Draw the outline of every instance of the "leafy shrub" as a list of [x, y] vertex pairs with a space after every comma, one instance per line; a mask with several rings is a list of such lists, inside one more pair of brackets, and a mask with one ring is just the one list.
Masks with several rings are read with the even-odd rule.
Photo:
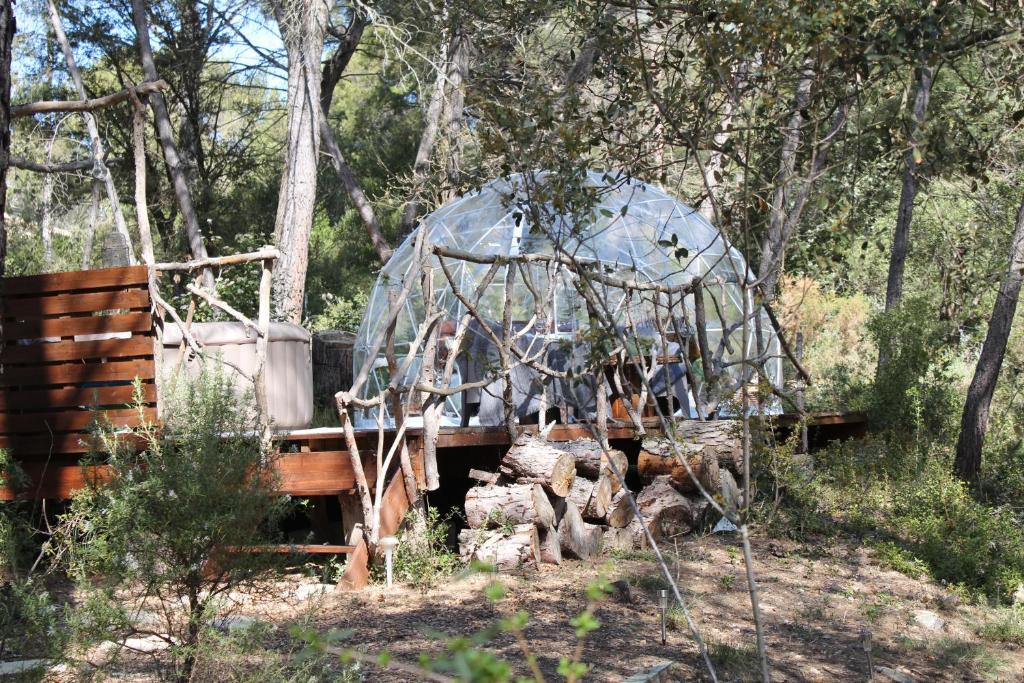
[[1014, 606], [1009, 608], [998, 609], [985, 621], [979, 629], [979, 635], [983, 638], [990, 641], [1024, 646], [1024, 606]]
[[91, 455], [94, 460], [104, 459], [113, 476], [106, 482], [95, 482], [75, 495], [71, 510], [63, 517], [59, 540], [69, 559], [69, 570], [86, 597], [86, 604], [74, 620], [82, 639], [128, 636], [138, 631], [131, 617], [144, 608], [160, 616], [159, 632], [174, 646], [168, 650], [173, 677], [179, 681], [190, 681], [202, 642], [229, 592], [264, 577], [274, 560], [269, 556], [251, 552], [227, 552], [231, 549], [247, 549], [267, 541], [267, 528], [284, 513], [284, 499], [275, 496], [274, 469], [259, 440], [259, 419], [249, 402], [236, 397], [230, 381], [218, 371], [210, 371], [197, 379], [165, 391], [165, 419], [162, 429], [146, 423], [126, 434], [101, 425], [97, 432], [110, 456]]
[[935, 578], [952, 583], [959, 583], [997, 600], [1006, 600], [1024, 579], [1024, 532], [1017, 518], [1006, 508], [988, 506], [972, 497], [965, 484], [948, 473], [948, 468], [934, 466], [925, 476], [909, 485], [902, 485], [894, 492], [891, 516], [893, 532], [904, 540], [909, 551], [928, 564]]
[[913, 578], [918, 578], [927, 574], [929, 569], [926, 564], [898, 545], [890, 541], [880, 541], [873, 544], [879, 564]]
[[[425, 519], [421, 520], [419, 511], [414, 509], [409, 512], [405, 526], [408, 530], [399, 535], [399, 543], [394, 552], [393, 561], [394, 579], [398, 582], [405, 583], [424, 590], [434, 586], [439, 581], [455, 573], [462, 566], [459, 557], [447, 545], [452, 516], [442, 518], [437, 508], [427, 506]], [[384, 580], [383, 568], [379, 567], [375, 569], [375, 579]]]

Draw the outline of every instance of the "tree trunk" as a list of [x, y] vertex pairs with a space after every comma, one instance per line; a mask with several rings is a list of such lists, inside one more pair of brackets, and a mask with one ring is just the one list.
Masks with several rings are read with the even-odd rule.
[[[182, 217], [192, 257], [197, 260], [204, 259], [208, 256], [199, 225], [187, 179], [174, 139], [174, 132], [163, 93], [156, 92], [150, 95], [149, 102], [154, 114], [156, 132], [162, 147], [165, 161]], [[151, 46], [145, 0], [132, 0], [133, 15], [137, 36], [143, 74], [146, 80], [155, 81], [159, 78], [156, 69]], [[215, 284], [212, 271], [204, 268], [203, 275], [204, 286], [212, 290]]]
[[[906, 258], [909, 250], [910, 232], [914, 206], [918, 188], [918, 177], [921, 159], [922, 128], [925, 122], [935, 68], [927, 65], [919, 65], [915, 71], [915, 81], [908, 132], [908, 149], [905, 155], [905, 163], [901, 193], [889, 266], [886, 295], [885, 310], [890, 310], [898, 305], [902, 297], [903, 276]], [[885, 359], [879, 358], [879, 367], [884, 364]]]
[[[103, 161], [104, 149], [95, 118], [91, 112], [82, 112], [91, 142], [91, 151], [93, 162], [94, 185], [99, 182], [97, 175], [101, 177], [105, 187], [116, 232], [121, 236], [125, 243], [130, 264], [135, 265], [137, 261], [114, 181]], [[83, 101], [88, 97], [81, 74], [63, 27], [63, 23], [53, 0], [47, 0], [47, 7], [50, 21], [55, 37], [60, 45], [77, 94]], [[94, 233], [94, 226], [90, 226], [86, 239], [87, 255], [83, 249], [83, 268], [87, 268], [91, 259], [91, 250]]]
[[542, 484], [546, 490], [557, 496], [564, 497], [568, 494], [575, 476], [575, 464], [572, 456], [544, 441], [523, 433], [509, 450], [502, 460], [502, 464], [514, 477]]
[[494, 565], [498, 571], [509, 571], [529, 563], [536, 563], [540, 555], [537, 527], [531, 523], [514, 526], [511, 534], [506, 536], [502, 531], [490, 532], [478, 529], [464, 529], [459, 533], [460, 556], [464, 561], [473, 560]]
[[606, 548], [614, 548], [624, 550], [629, 550], [638, 549], [646, 547], [646, 538], [639, 520], [634, 519], [632, 522], [623, 527], [610, 527], [603, 530], [602, 544]]
[[793, 185], [797, 154], [803, 135], [804, 113], [810, 102], [814, 73], [811, 64], [806, 64], [800, 74], [795, 91], [792, 112], [782, 132], [782, 144], [779, 159], [779, 168], [774, 183], [774, 189], [770, 212], [769, 226], [762, 243], [760, 271], [759, 275], [763, 282], [762, 287], [766, 301], [773, 298], [782, 264], [782, 258], [785, 251], [785, 237], [784, 232], [788, 203], [788, 197]]
[[472, 488], [466, 493], [465, 506], [467, 522], [471, 528], [482, 528], [499, 526], [507, 522], [518, 524], [530, 523], [551, 526], [555, 526], [555, 513], [542, 487], [536, 484], [512, 484], [505, 486], [480, 486]]
[[[51, 270], [53, 265], [52, 214], [52, 199], [54, 184], [53, 174], [45, 174], [43, 179], [42, 194], [41, 200], [42, 204], [42, 215], [40, 223], [40, 233], [43, 246], [43, 260], [44, 266], [47, 271]], [[50, 135], [45, 145], [45, 160], [47, 164], [51, 162], [52, 149], [54, 141], [54, 135]]]
[[1024, 277], [1024, 201], [1022, 201], [1016, 220], [1008, 269], [1001, 284], [991, 315], [987, 333], [968, 392], [964, 409], [954, 465], [954, 473], [962, 480], [972, 482], [977, 481], [981, 468], [982, 450], [987, 430], [990, 406], [1004, 357]]
[[[403, 213], [399, 229], [399, 239], [412, 230], [421, 206], [425, 187], [438, 138], [445, 122], [446, 114], [451, 125], [461, 125], [462, 113], [461, 109], [462, 93], [453, 92], [453, 83], [461, 87], [468, 64], [469, 39], [458, 29], [445, 29], [446, 34], [439, 51], [441, 59], [425, 115], [423, 129], [414, 163], [411, 195]], [[457, 101], [446, 107], [446, 101], [451, 101], [453, 97]], [[446, 2], [445, 15], [449, 11]]]
[[335, 51], [325, 63], [322, 70], [320, 99], [321, 107], [321, 119], [320, 128], [322, 144], [331, 160], [332, 165], [341, 183], [362, 220], [378, 257], [382, 263], [386, 263], [392, 252], [385, 238], [374, 208], [363, 191], [355, 175], [343, 154], [329, 122], [329, 116], [335, 89], [362, 38], [366, 25], [365, 19], [358, 14], [353, 16], [351, 24]]
[[598, 526], [584, 522], [580, 513], [574, 505], [567, 505], [558, 526], [558, 532], [563, 554], [583, 560], [596, 556], [600, 553], [603, 533], [602, 529]]
[[7, 234], [5, 216], [7, 181], [10, 154], [11, 90], [11, 77], [12, 47], [15, 31], [15, 21], [12, 0], [0, 0], [0, 278], [5, 275], [7, 245]]
[[300, 323], [302, 318], [310, 236], [315, 212], [318, 160], [321, 138], [321, 89], [320, 70], [326, 24], [333, 0], [275, 0], [274, 9], [288, 55], [288, 135], [284, 170], [282, 176], [275, 225], [275, 238], [283, 256], [275, 269], [274, 298], [276, 317], [286, 322]]
[[[577, 474], [593, 480], [603, 477], [609, 478], [612, 493], [618, 492], [622, 487], [622, 483], [613, 471], [617, 471], [624, 477], [628, 469], [628, 460], [625, 454], [617, 449], [610, 449], [606, 454], [594, 439], [577, 439], [572, 441], [556, 444], [556, 448], [563, 450], [573, 455]], [[614, 469], [608, 464], [609, 457], [614, 465]]]
[[660, 541], [691, 532], [693, 527], [694, 513], [691, 501], [673, 488], [669, 476], [663, 475], [658, 477], [637, 496], [637, 506], [654, 539]]

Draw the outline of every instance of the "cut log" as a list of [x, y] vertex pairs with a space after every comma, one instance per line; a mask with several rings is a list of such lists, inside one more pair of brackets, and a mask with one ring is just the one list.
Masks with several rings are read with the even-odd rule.
[[471, 528], [495, 527], [510, 522], [516, 524], [535, 524], [549, 526], [555, 526], [555, 516], [554, 511], [542, 487], [536, 484], [511, 484], [504, 486], [479, 486], [471, 488], [466, 496], [465, 506], [467, 522]]
[[564, 513], [558, 527], [558, 533], [563, 554], [580, 559], [588, 559], [600, 554], [603, 531], [601, 527], [584, 522], [577, 508], [573, 505], [566, 505]]
[[638, 471], [642, 481], [649, 484], [659, 475], [669, 475], [674, 486], [681, 491], [693, 491], [697, 489], [690, 474], [691, 470], [703, 487], [713, 494], [719, 492], [721, 487], [720, 470], [718, 456], [702, 445], [685, 442], [677, 442], [679, 454], [686, 459], [689, 469], [680, 461], [668, 440], [663, 438], [649, 438], [644, 440], [637, 462]]
[[572, 503], [580, 512], [584, 518], [602, 520], [604, 519], [611, 501], [611, 484], [609, 478], [602, 478], [595, 482], [578, 475], [574, 480], [566, 500]]
[[[617, 470], [624, 478], [628, 469], [628, 460], [626, 455], [618, 449], [610, 449], [606, 454], [601, 448], [597, 441], [590, 439], [577, 439], [572, 441], [556, 444], [558, 448], [571, 454], [574, 458], [577, 475], [581, 475], [593, 480], [605, 477], [610, 478], [611, 488], [611, 493], [615, 493], [622, 488], [622, 481], [613, 473]], [[609, 458], [614, 466], [609, 465]]]
[[567, 495], [575, 477], [575, 466], [572, 455], [553, 446], [547, 442], [524, 433], [509, 450], [502, 460], [502, 465], [512, 472], [517, 478], [541, 482], [545, 489], [555, 495], [563, 497]]
[[[728, 467], [736, 472], [740, 471], [742, 462], [741, 422], [734, 420], [714, 420], [702, 422], [695, 420], [686, 420], [676, 423], [676, 437], [679, 444], [688, 444], [691, 451], [708, 453], [715, 456], [720, 466]], [[649, 437], [644, 439], [641, 448], [646, 451], [662, 455], [672, 455], [671, 447], [665, 438], [658, 437]]]
[[605, 518], [608, 525], [613, 528], [623, 528], [630, 524], [633, 520], [635, 515], [633, 507], [628, 497], [627, 489], [623, 488], [613, 496], [608, 508]]
[[651, 484], [645, 487], [637, 497], [637, 506], [655, 541], [665, 540], [690, 532], [693, 528], [694, 511], [691, 501], [676, 490], [672, 485], [672, 478], [668, 475], [662, 475], [654, 478]]
[[549, 564], [562, 565], [562, 555], [560, 541], [558, 532], [556, 528], [544, 526], [537, 529], [538, 534], [539, 556], [541, 562]]
[[473, 560], [492, 565], [499, 571], [508, 571], [527, 564], [536, 564], [539, 556], [537, 527], [531, 523], [514, 526], [511, 534], [506, 535], [500, 531], [490, 531], [478, 529], [464, 529], [459, 533], [460, 549], [460, 557], [467, 562]]
[[632, 522], [622, 528], [606, 527], [603, 530], [603, 547], [610, 548], [624, 550], [644, 549], [647, 545], [646, 539], [639, 521], [634, 518]]
[[470, 469], [468, 475], [469, 478], [483, 483], [492, 484], [496, 484], [500, 476], [499, 473], [488, 472], [475, 469]]

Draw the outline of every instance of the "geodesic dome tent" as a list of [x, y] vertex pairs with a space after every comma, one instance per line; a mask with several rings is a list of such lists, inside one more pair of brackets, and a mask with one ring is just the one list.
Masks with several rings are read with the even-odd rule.
[[[443, 424], [500, 424], [485, 405], [500, 395], [497, 346], [507, 328], [514, 336], [520, 359], [529, 356], [556, 370], [576, 369], [575, 385], [588, 384], [578, 374], [595, 340], [595, 317], [613, 321], [617, 331], [607, 345], [645, 356], [652, 392], [675, 395], [674, 412], [695, 418], [697, 402], [724, 413], [742, 381], [752, 381], [749, 369], [744, 377], [742, 356], [759, 359], [766, 380], [781, 388], [782, 366], [778, 339], [764, 311], [755, 312], [748, 292], [746, 336], [743, 340], [743, 278], [748, 276], [745, 259], [708, 220], [655, 186], [622, 176], [590, 172], [581, 185], [585, 209], [563, 209], [564, 199], [544, 189], [554, 176], [546, 173], [521, 174], [495, 180], [431, 212], [394, 253], [379, 275], [356, 339], [353, 354], [355, 377], [366, 364], [371, 372], [358, 394], [365, 399], [376, 395], [391, 381], [384, 346], [390, 312], [399, 304], [393, 332], [394, 361], [410, 360], [399, 384], [410, 386], [420, 377], [425, 342], [417, 337], [429, 312], [438, 318], [440, 352], [433, 354], [438, 374], [448, 353], [460, 354], [449, 387], [493, 377], [497, 385], [445, 397]], [[520, 417], [538, 408], [537, 394], [550, 389], [551, 377], [520, 366], [511, 380], [517, 389], [516, 408]], [[684, 290], [700, 278], [707, 345], [716, 382], [702, 385], [704, 359], [693, 355], [697, 347], [695, 295]], [[553, 392], [578, 404], [577, 416], [591, 412], [595, 386], [567, 387], [562, 380]], [[467, 302], [473, 306], [473, 319], [458, 350], [451, 347], [457, 323], [467, 314]], [[356, 417], [364, 426], [377, 423], [376, 409]], [[579, 277], [591, 272], [589, 306]]]

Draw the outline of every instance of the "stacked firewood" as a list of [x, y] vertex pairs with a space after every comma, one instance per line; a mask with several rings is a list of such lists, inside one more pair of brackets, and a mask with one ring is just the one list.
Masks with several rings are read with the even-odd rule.
[[[629, 499], [624, 479], [629, 465], [626, 455], [617, 449], [603, 450], [595, 440], [583, 439], [555, 444], [524, 433], [503, 457], [498, 472], [471, 471], [470, 476], [482, 482], [467, 493], [465, 507], [468, 528], [459, 533], [460, 553], [464, 561], [477, 560], [507, 570], [524, 564], [561, 563], [563, 556], [586, 560], [599, 554], [603, 547], [633, 548], [646, 546], [646, 538]], [[740, 504], [735, 474], [741, 457], [740, 443], [727, 422], [704, 423], [688, 422], [679, 427], [675, 448], [665, 438], [649, 437], [643, 441], [636, 468], [643, 486], [636, 495], [636, 505], [656, 541], [690, 532], [710, 522], [711, 506], [699, 492], [695, 480], [729, 507]], [[677, 459], [677, 449], [690, 466], [689, 470]]]
[[471, 476], [483, 482], [466, 493], [465, 509], [469, 527], [460, 533], [460, 554], [464, 560], [473, 559], [496, 565], [500, 571], [529, 563], [561, 564], [563, 556], [589, 560], [600, 553], [606, 529], [626, 527], [634, 519], [623, 482], [628, 466], [627, 457], [620, 451], [613, 449], [605, 453], [596, 441], [585, 439], [564, 443], [552, 443], [524, 433], [503, 457], [498, 473], [471, 471]]
[[[733, 421], [689, 422], [680, 423], [674, 443], [665, 437], [648, 436], [642, 442], [637, 462], [639, 478], [643, 485], [636, 497], [637, 506], [655, 541], [664, 541], [717, 522], [714, 507], [700, 491], [701, 487], [725, 508], [734, 510], [742, 504], [737, 478], [742, 462], [742, 446]], [[638, 519], [624, 528], [605, 532], [605, 546], [621, 548], [642, 548], [649, 544]]]

